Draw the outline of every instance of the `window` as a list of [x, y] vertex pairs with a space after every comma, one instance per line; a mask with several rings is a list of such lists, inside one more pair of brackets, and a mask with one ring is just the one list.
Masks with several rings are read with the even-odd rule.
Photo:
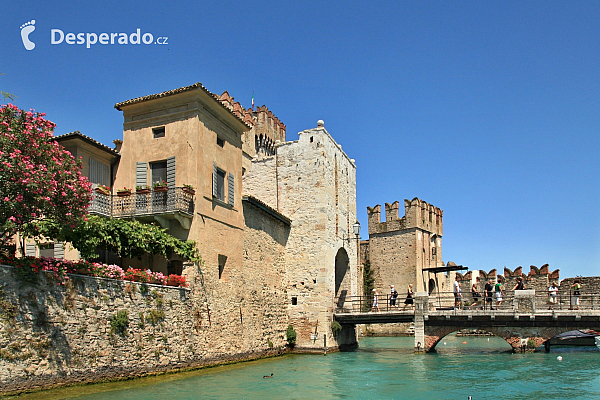
[[224, 273], [225, 265], [227, 260], [227, 256], [219, 254], [218, 257], [219, 278], [220, 279], [222, 279], [223, 271]]
[[53, 258], [54, 256], [54, 243], [49, 243], [51, 244], [45, 244], [39, 245], [39, 256], [42, 257]]
[[292, 297], [291, 300], [291, 304], [293, 305], [297, 305], [297, 297]]
[[226, 173], [222, 170], [215, 166], [214, 165], [213, 182], [213, 196], [221, 201], [225, 201], [225, 179]]
[[158, 162], [150, 163], [151, 174], [152, 184], [159, 182], [167, 182], [167, 161]]
[[[56, 242], [54, 243], [41, 244], [38, 246], [39, 250], [39, 256], [42, 257], [55, 258], [60, 259], [64, 259], [64, 243], [60, 242]], [[35, 257], [35, 247], [33, 247], [32, 251], [30, 250]]]
[[161, 127], [152, 128], [153, 138], [158, 138], [165, 137], [165, 127], [163, 126]]
[[223, 139], [221, 139], [218, 135], [217, 138], [217, 145], [221, 147], [222, 148], [223, 148], [225, 143]]

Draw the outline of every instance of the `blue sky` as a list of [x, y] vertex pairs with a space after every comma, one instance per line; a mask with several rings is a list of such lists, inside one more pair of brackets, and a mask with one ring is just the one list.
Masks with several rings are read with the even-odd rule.
[[[267, 105], [287, 126], [288, 140], [296, 140], [298, 131], [314, 127], [321, 118], [329, 132], [357, 164], [357, 207], [363, 229], [362, 238], [367, 238], [366, 207], [418, 197], [444, 210], [443, 260], [483, 270], [549, 265], [552, 270], [561, 269], [561, 277], [600, 275], [600, 132], [600, 2], [522, 1], [491, 2], [313, 1], [291, 2], [195, 2], [181, 6], [176, 2], [25, 2], [5, 10], [1, 27], [0, 90], [15, 94], [18, 107], [45, 112], [57, 125], [56, 134], [78, 130], [108, 145], [122, 135], [122, 114], [112, 107], [118, 102], [199, 82], [214, 93], [228, 92], [248, 108], [254, 91], [257, 105]], [[168, 37], [168, 45], [83, 45], [51, 44], [51, 28], [70, 33], [134, 32], [139, 29], [156, 37]], [[35, 30], [28, 36], [37, 47], [27, 52], [21, 40], [21, 25], [35, 19]]]

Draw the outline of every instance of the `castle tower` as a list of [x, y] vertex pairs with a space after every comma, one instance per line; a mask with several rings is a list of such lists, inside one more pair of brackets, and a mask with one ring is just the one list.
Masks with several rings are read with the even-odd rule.
[[356, 166], [319, 121], [318, 127], [300, 132], [298, 141], [277, 144], [275, 155], [254, 159], [251, 170], [244, 177], [243, 187], [245, 193], [256, 197], [291, 220], [291, 228], [286, 244], [286, 258], [290, 321], [298, 335], [296, 347], [306, 349], [314, 348], [323, 349], [325, 334], [328, 347], [335, 346], [336, 341], [330, 329], [335, 299], [341, 298], [338, 306], [346, 306], [345, 298], [358, 294], [357, 261], [357, 239], [353, 232], [353, 226], [356, 221]]
[[408, 284], [413, 284], [414, 292], [430, 290], [432, 285], [429, 281], [428, 274], [423, 273], [423, 269], [442, 266], [443, 211], [436, 207], [417, 198], [404, 201], [405, 211], [404, 217], [399, 218], [399, 201], [389, 204], [385, 204], [386, 211], [385, 222], [381, 222], [380, 205], [371, 208], [367, 206], [369, 239], [369, 257], [373, 273], [375, 287], [385, 294], [389, 291], [389, 285], [393, 284], [399, 292], [403, 295]]
[[217, 98], [222, 104], [252, 128], [242, 135], [243, 167], [243, 172], [249, 171], [251, 167], [251, 160], [257, 156], [270, 156], [275, 154], [275, 147], [277, 143], [282, 143], [286, 141], [286, 125], [282, 122], [264, 105], [256, 108], [255, 110], [245, 108], [225, 91]]

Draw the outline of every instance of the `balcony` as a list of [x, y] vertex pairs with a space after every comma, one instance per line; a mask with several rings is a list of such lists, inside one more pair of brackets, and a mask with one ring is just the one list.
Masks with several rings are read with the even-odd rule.
[[107, 217], [118, 218], [134, 218], [138, 220], [150, 222], [151, 221], [158, 221], [162, 227], [169, 228], [172, 220], [177, 220], [184, 229], [189, 229], [194, 212], [194, 196], [182, 187], [169, 188], [163, 191], [153, 190], [144, 191], [144, 193], [132, 193], [128, 195], [116, 195], [106, 194], [99, 192], [94, 192], [92, 202], [89, 208], [90, 213]]

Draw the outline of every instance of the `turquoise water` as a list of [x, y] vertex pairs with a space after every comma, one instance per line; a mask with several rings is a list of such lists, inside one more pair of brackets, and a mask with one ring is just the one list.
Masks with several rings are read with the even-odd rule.
[[[439, 345], [437, 354], [413, 355], [414, 338], [406, 337], [361, 339], [359, 351], [324, 355], [294, 355], [191, 372], [111, 384], [96, 385], [45, 392], [18, 398], [71, 399], [89, 400], [108, 399], [262, 399], [467, 399], [471, 395], [473, 399], [585, 399], [600, 398], [600, 352], [595, 348], [552, 348], [552, 353], [513, 354], [505, 351], [511, 348], [501, 338], [447, 336]], [[262, 378], [273, 373], [273, 379]]]

